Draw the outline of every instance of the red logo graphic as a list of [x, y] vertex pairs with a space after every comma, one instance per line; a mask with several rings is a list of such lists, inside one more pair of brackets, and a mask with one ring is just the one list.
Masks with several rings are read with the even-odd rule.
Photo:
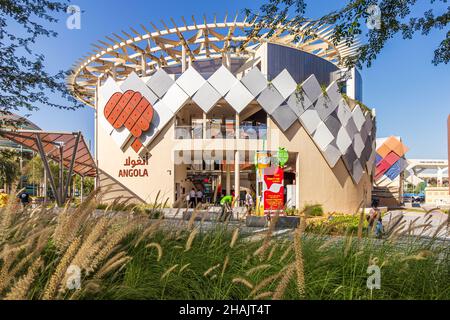
[[131, 90], [129, 90], [124, 93], [117, 92], [111, 96], [104, 109], [104, 115], [109, 122], [115, 129], [120, 129], [123, 125], [130, 131], [134, 138], [134, 142], [130, 145], [137, 154], [143, 145], [140, 140], [142, 133], [148, 130], [153, 117], [154, 109], [150, 102], [138, 92]]

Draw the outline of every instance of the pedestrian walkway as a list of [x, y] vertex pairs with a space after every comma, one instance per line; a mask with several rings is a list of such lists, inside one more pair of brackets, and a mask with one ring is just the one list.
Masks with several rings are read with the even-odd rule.
[[450, 240], [449, 227], [449, 215], [437, 210], [429, 213], [403, 210], [398, 210], [396, 211], [392, 211], [386, 214], [383, 218], [383, 225], [385, 226], [385, 230], [389, 230], [394, 224], [398, 226], [400, 222], [404, 224], [400, 229], [403, 234], [425, 237], [435, 237], [444, 240]]

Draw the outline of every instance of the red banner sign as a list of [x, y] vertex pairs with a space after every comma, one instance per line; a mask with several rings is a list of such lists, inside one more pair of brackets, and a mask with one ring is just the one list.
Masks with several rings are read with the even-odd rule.
[[282, 210], [284, 207], [284, 184], [283, 186], [284, 178], [284, 170], [281, 168], [277, 168], [273, 175], [264, 175], [264, 181], [267, 188], [264, 192], [264, 210]]

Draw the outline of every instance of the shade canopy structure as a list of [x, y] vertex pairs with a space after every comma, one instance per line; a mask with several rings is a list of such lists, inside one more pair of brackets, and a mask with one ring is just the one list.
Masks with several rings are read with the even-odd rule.
[[176, 22], [172, 17], [169, 22], [162, 20], [159, 27], [153, 23], [147, 25], [141, 24], [139, 28], [131, 27], [129, 31], [122, 31], [105, 37], [92, 45], [92, 51], [77, 61], [73, 68], [73, 73], [68, 79], [68, 86], [74, 96], [85, 104], [95, 107], [95, 90], [106, 74], [118, 79], [126, 79], [133, 71], [141, 77], [149, 76], [160, 68], [168, 68], [184, 64], [187, 58], [191, 63], [201, 63], [216, 58], [221, 58], [225, 55], [229, 55], [230, 59], [241, 59], [245, 61], [252, 58], [259, 47], [266, 42], [274, 43], [301, 50], [331, 62], [336, 65], [341, 65], [342, 59], [356, 53], [360, 45], [359, 39], [349, 44], [345, 39], [335, 44], [332, 38], [333, 34], [333, 26], [309, 20], [300, 22], [286, 21], [277, 25], [256, 21], [254, 16], [251, 21], [247, 16], [240, 18], [238, 14], [232, 18], [225, 14], [223, 19], [215, 15], [209, 19], [205, 16], [196, 18], [192, 16], [189, 22], [183, 17]]
[[[82, 177], [94, 177], [98, 174], [95, 162], [85, 142], [81, 132], [70, 133], [60, 132], [51, 132], [32, 130], [12, 130], [0, 129], [0, 136], [32, 150], [40, 154], [50, 185], [58, 205], [63, 205], [67, 198], [68, 189], [74, 172]], [[58, 189], [48, 163], [49, 158], [50, 159], [60, 164]], [[64, 182], [64, 167], [68, 170], [67, 177]]]

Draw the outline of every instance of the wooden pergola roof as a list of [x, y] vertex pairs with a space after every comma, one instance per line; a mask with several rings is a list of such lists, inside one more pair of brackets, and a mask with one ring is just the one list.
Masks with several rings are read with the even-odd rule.
[[231, 21], [227, 16], [220, 22], [215, 15], [211, 22], [207, 22], [206, 15], [197, 20], [193, 15], [189, 24], [183, 16], [181, 24], [177, 24], [174, 19], [170, 17], [171, 27], [161, 19], [162, 28], [150, 22], [153, 32], [149, 31], [150, 27], [140, 24], [141, 32], [134, 28], [107, 36], [93, 45], [93, 51], [77, 61], [73, 68], [73, 73], [68, 79], [68, 85], [74, 96], [84, 103], [93, 107], [95, 103], [95, 89], [103, 75], [109, 75], [117, 79], [125, 79], [131, 72], [135, 72], [142, 77], [149, 75], [157, 68], [181, 64], [184, 58], [194, 61], [223, 57], [224, 54], [229, 54], [233, 57], [244, 58], [249, 57], [264, 42], [275, 43], [291, 47], [313, 54], [338, 65], [342, 58], [356, 53], [359, 46], [358, 42], [350, 44], [343, 42], [335, 44], [331, 41], [333, 30], [332, 26], [306, 21], [294, 24], [288, 23], [276, 25], [266, 25], [252, 21], [248, 21], [246, 16], [240, 21], [237, 14]]
[[[17, 143], [38, 153], [39, 153], [39, 140], [41, 141], [43, 149], [47, 157], [59, 163], [62, 161], [63, 166], [69, 169], [73, 160], [73, 171], [83, 177], [95, 177], [97, 173], [95, 162], [81, 134], [76, 133], [49, 132], [34, 130], [10, 130], [0, 129], [0, 136]], [[59, 149], [59, 145], [63, 147], [62, 157]], [[78, 141], [79, 134], [80, 136]], [[76, 150], [74, 155], [75, 148]]]

